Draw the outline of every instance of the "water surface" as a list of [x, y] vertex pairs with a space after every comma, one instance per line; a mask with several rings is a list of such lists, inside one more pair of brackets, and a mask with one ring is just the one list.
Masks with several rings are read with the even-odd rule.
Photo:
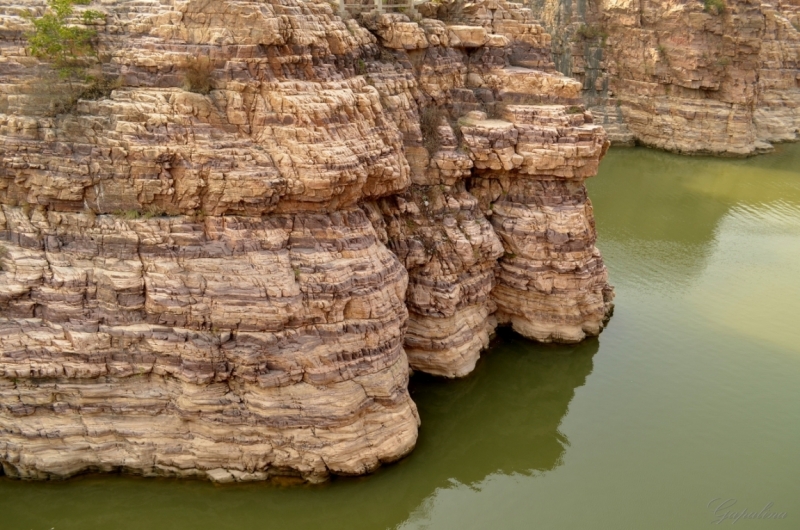
[[411, 388], [423, 420], [418, 447], [410, 457], [369, 477], [337, 480], [322, 486], [282, 487], [264, 484], [217, 486], [205, 482], [88, 476], [60, 483], [28, 483], [0, 479], [0, 526], [4, 529], [268, 529], [272, 528], [411, 529], [624, 528], [673, 529], [708, 528], [725, 510], [713, 512], [722, 501], [736, 499], [730, 510], [759, 512], [771, 501], [770, 513], [787, 513], [782, 520], [739, 520], [735, 526], [779, 529], [800, 527], [800, 144], [779, 146], [775, 154], [744, 160], [686, 158], [644, 149], [613, 149], [601, 165], [601, 174], [589, 184], [602, 249], [617, 291], [615, 316], [601, 337], [576, 346], [542, 346], [503, 332], [470, 378], [450, 382], [416, 375]]

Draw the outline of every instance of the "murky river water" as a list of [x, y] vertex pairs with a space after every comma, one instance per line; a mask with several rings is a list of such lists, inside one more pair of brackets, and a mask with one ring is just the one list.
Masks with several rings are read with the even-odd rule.
[[594, 203], [601, 246], [617, 291], [617, 309], [608, 329], [596, 340], [569, 347], [535, 345], [504, 332], [470, 378], [451, 382], [415, 375], [412, 390], [424, 421], [418, 447], [410, 457], [367, 478], [338, 480], [323, 486], [281, 487], [262, 484], [219, 486], [203, 482], [88, 476], [61, 483], [26, 483], [0, 479], [0, 528], [9, 530], [330, 528], [334, 529], [431, 528], [463, 529], [600, 528], [694, 529], [734, 523], [723, 515], [744, 510], [786, 518], [737, 521], [734, 526], [773, 529], [800, 528], [800, 144], [779, 146], [775, 154], [744, 160], [685, 158], [643, 149], [613, 149], [589, 186]]

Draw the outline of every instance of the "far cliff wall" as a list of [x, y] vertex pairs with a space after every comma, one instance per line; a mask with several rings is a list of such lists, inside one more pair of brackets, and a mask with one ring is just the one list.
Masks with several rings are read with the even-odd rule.
[[612, 140], [622, 143], [634, 141], [677, 152], [745, 155], [767, 150], [770, 142], [796, 139], [800, 128], [800, 41], [797, 0], [725, 0], [725, 10], [707, 9], [701, 0], [530, 0], [529, 4], [552, 35], [555, 63], [560, 72], [582, 80], [585, 100], [609, 131]]

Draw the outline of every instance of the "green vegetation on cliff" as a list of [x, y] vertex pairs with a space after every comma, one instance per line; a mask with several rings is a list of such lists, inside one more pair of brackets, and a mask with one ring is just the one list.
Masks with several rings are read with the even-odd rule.
[[724, 12], [726, 8], [725, 0], [704, 0], [704, 10], [713, 14], [720, 14]]
[[[69, 79], [77, 77], [84, 77], [87, 64], [96, 54], [93, 40], [96, 36], [96, 31], [90, 28], [73, 25], [69, 21], [74, 12], [74, 5], [88, 5], [92, 0], [48, 0], [48, 8], [42, 15], [36, 16], [28, 10], [26, 17], [34, 26], [33, 31], [26, 35], [31, 55], [51, 63], [62, 78]], [[102, 17], [102, 13], [92, 10], [85, 10], [80, 17], [80, 22], [86, 25]]]
[[89, 5], [92, 0], [48, 0], [48, 7], [40, 15], [29, 11], [24, 16], [33, 24], [33, 29], [25, 35], [28, 43], [28, 53], [50, 65], [53, 70], [41, 72], [40, 93], [45, 95], [49, 108], [45, 113], [53, 116], [74, 111], [79, 100], [84, 99], [100, 99], [108, 96], [119, 84], [115, 77], [103, 73], [101, 61], [96, 48], [97, 31], [90, 26], [104, 16], [100, 11], [85, 10], [75, 17], [74, 5]]

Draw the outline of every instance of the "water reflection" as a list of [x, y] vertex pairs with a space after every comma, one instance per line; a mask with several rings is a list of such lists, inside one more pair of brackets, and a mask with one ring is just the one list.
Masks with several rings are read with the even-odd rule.
[[648, 149], [616, 149], [603, 162], [598, 177], [589, 181], [588, 188], [595, 208], [600, 247], [611, 270], [612, 283], [671, 293], [689, 288], [706, 268], [717, 247], [723, 220], [745, 217], [750, 225], [762, 228], [770, 225], [758, 219], [750, 223], [752, 216], [766, 216], [768, 221], [793, 228], [800, 212], [800, 179], [796, 168], [800, 168], [800, 149], [795, 145], [780, 145], [772, 156], [746, 159], [712, 159], [705, 157], [685, 157]]
[[423, 425], [418, 452], [412, 457], [415, 466], [424, 468], [429, 480], [430, 495], [412, 512], [411, 516], [400, 528], [418, 525], [444, 490], [478, 486], [488, 478], [497, 475], [534, 475], [556, 469], [562, 462], [570, 441], [559, 429], [577, 389], [585, 384], [593, 365], [593, 357], [599, 348], [599, 341], [594, 339], [578, 345], [560, 346], [534, 344], [509, 331], [500, 330], [495, 345], [470, 378], [446, 383], [427, 376], [414, 376], [412, 394], [420, 409]]
[[412, 395], [419, 407], [423, 425], [417, 453], [413, 457], [415, 465], [424, 466], [431, 479], [431, 488], [446, 485], [451, 479], [467, 485], [478, 482], [491, 473], [526, 473], [550, 470], [559, 465], [568, 441], [558, 428], [578, 387], [583, 386], [592, 369], [592, 358], [600, 346], [597, 339], [579, 345], [565, 346], [536, 345], [508, 331], [501, 330], [496, 345], [470, 378], [443, 384], [441, 380], [420, 375], [413, 378]]
[[[601, 241], [662, 241], [691, 246], [705, 246], [713, 239], [714, 227], [730, 206], [720, 201], [711, 201], [694, 190], [694, 179], [700, 172], [703, 160], [683, 157], [675, 157], [666, 153], [639, 149], [620, 149], [603, 161], [599, 175], [588, 183], [590, 196], [596, 211], [602, 210], [602, 216], [598, 216], [598, 231]], [[624, 179], [603, 177], [624, 175]], [[623, 203], [626, 207], [612, 207]]]
[[[795, 145], [781, 145], [773, 156], [744, 159], [710, 159], [706, 157], [687, 157], [646, 149], [618, 148], [602, 162], [598, 176], [588, 182], [590, 196], [597, 210], [603, 210], [598, 217], [598, 232], [602, 240], [636, 239], [669, 241], [688, 245], [705, 244], [712, 240], [719, 220], [733, 207], [753, 207], [783, 201], [800, 206], [800, 181], [797, 168], [800, 168], [800, 149]], [[770, 178], [765, 178], [766, 170]]]
[[[788, 457], [800, 441], [798, 408], [785, 402], [800, 377], [800, 329], [796, 325], [800, 285], [800, 145], [780, 146], [774, 156], [743, 160], [685, 158], [645, 149], [613, 149], [588, 187], [596, 212], [600, 245], [617, 289], [617, 313], [602, 337], [603, 351], [597, 356], [591, 383], [572, 404], [567, 419], [535, 445], [544, 449], [547, 457], [527, 468], [521, 457], [514, 458], [519, 466], [501, 466], [483, 479], [461, 472], [446, 486], [439, 485], [398, 528], [558, 528], [706, 528], [711, 521], [705, 504], [719, 494], [773, 501], [790, 507], [797, 494], [796, 461]], [[522, 476], [519, 469], [553, 471]], [[532, 402], [548, 401], [542, 394]], [[570, 434], [571, 447], [562, 432]]]

